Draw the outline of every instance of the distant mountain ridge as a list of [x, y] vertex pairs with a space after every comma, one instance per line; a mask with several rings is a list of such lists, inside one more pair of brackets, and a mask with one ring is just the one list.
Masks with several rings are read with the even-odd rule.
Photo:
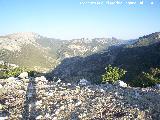
[[82, 38], [83, 39], [74, 39], [67, 42], [69, 43], [63, 44], [63, 46], [59, 50], [58, 52], [61, 58], [62, 61], [65, 58], [67, 58], [79, 56], [85, 57], [89, 55], [93, 55], [91, 54], [95, 53], [105, 50], [109, 47], [114, 45], [118, 45], [117, 46], [125, 43], [126, 42], [115, 38], [95, 38], [90, 40]]
[[36, 33], [30, 32], [22, 32], [18, 33], [11, 34], [4, 36], [0, 36], [0, 60], [6, 61], [6, 62], [15, 64], [39, 71], [45, 71], [56, 67], [63, 59], [78, 56], [82, 56], [84, 57], [92, 54], [107, 48], [108, 47], [114, 45], [118, 45], [123, 43], [122, 41], [114, 38], [96, 38], [91, 40], [87, 39], [83, 39], [63, 40], [57, 39], [44, 37]]

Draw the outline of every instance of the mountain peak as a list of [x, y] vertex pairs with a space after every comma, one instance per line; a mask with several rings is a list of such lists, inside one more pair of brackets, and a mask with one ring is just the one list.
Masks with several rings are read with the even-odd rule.
[[36, 40], [40, 38], [41, 36], [36, 33], [30, 32], [21, 32], [17, 33], [9, 34], [5, 36], [0, 36], [0, 44], [1, 42], [0, 47], [2, 49], [6, 49], [10, 51], [16, 51], [18, 50], [19, 52], [24, 44], [26, 45], [28, 44], [37, 45]]
[[18, 32], [16, 33], [15, 33], [7, 35], [8, 36], [14, 38], [19, 38], [30, 39], [39, 38], [41, 36], [39, 34], [32, 32]]

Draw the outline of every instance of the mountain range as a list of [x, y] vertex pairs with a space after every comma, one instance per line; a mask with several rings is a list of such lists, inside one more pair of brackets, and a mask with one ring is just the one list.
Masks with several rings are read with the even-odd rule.
[[35, 33], [29, 32], [20, 32], [22, 33], [17, 33], [11, 34], [4, 36], [0, 36], [0, 60], [7, 61], [5, 62], [16, 64], [33, 70], [40, 71], [47, 71], [52, 68], [55, 68], [63, 59], [72, 57], [77, 56], [87, 56], [102, 50], [107, 47], [110, 46], [123, 43], [119, 40], [115, 38], [96, 38], [91, 40], [82, 38], [83, 39], [63, 40], [57, 39], [44, 37]]
[[143, 72], [147, 72], [152, 68], [159, 68], [160, 66], [160, 32], [155, 32], [157, 33], [152, 33], [152, 34], [141, 37], [136, 40], [131, 41], [124, 44], [118, 45], [113, 45], [99, 52], [93, 54], [86, 57], [80, 57], [80, 56], [64, 59], [58, 67], [57, 67], [49, 73], [48, 72], [48, 77], [52, 77], [52, 78], [56, 76], [68, 82], [69, 81], [76, 82], [80, 79], [84, 78], [92, 82], [93, 83], [99, 83], [101, 79], [101, 75], [105, 73], [105, 67], [109, 65], [110, 64], [117, 67], [121, 68], [127, 71], [125, 78], [125, 81], [130, 84], [136, 86], [134, 85], [139, 86], [138, 84], [139, 79], [138, 78], [142, 73]]
[[48, 79], [59, 78], [67, 82], [76, 82], [80, 79], [84, 78], [94, 83], [99, 83], [102, 75], [105, 71], [105, 67], [110, 64], [117, 67], [125, 69], [127, 73], [125, 78], [126, 82], [130, 83], [130, 81], [136, 81], [138, 76], [144, 71], [148, 71], [151, 68], [160, 67], [160, 32], [158, 32], [143, 36], [137, 39], [133, 40], [122, 40], [115, 38], [102, 38], [86, 39], [86, 38], [67, 40], [63, 40], [51, 38], [44, 37], [38, 34], [29, 32], [27, 33], [17, 33], [11, 34], [4, 36], [0, 36], [0, 60], [1, 60], [34, 70], [44, 72], [48, 71], [46, 75]]

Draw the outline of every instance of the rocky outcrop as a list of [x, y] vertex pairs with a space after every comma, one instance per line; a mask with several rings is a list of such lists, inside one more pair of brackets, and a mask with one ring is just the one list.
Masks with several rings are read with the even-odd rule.
[[43, 119], [52, 120], [57, 120], [61, 119], [65, 120], [80, 119], [78, 120], [97, 119], [105, 119], [103, 120], [111, 119], [115, 119], [119, 120], [124, 119], [130, 120], [135, 119], [141, 119], [158, 120], [160, 116], [160, 93], [159, 89], [149, 88], [139, 88], [123, 87], [115, 85], [108, 84], [98, 85], [94, 85], [80, 86], [75, 84], [65, 83], [59, 80], [58, 82], [48, 82], [43, 75], [42, 77], [32, 78], [26, 79], [22, 79], [18, 81], [14, 81], [0, 80], [0, 83], [2, 86], [0, 90], [0, 106], [4, 106], [0, 110], [0, 117], [10, 119], [34, 119], [45, 120]]

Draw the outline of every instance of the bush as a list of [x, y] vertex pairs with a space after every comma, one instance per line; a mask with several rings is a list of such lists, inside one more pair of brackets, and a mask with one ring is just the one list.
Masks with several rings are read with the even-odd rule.
[[115, 83], [115, 82], [123, 77], [127, 71], [124, 70], [117, 67], [112, 67], [111, 65], [107, 65], [109, 66], [105, 68], [106, 71], [104, 75], [102, 75], [102, 82], [104, 83], [108, 82], [111, 83]]
[[139, 77], [138, 81], [137, 81], [139, 85], [137, 86], [142, 87], [147, 87], [154, 86], [156, 84], [160, 84], [160, 69], [156, 68], [151, 68], [148, 73], [142, 72], [141, 76], [140, 74]]
[[2, 65], [4, 64], [0, 64], [0, 79], [11, 77], [15, 77], [19, 76], [22, 72], [28, 72], [29, 76], [34, 77], [36, 73], [39, 74], [35, 71], [33, 71], [23, 67], [13, 67], [6, 64]]
[[18, 67], [17, 68], [11, 69], [4, 72], [4, 76], [7, 77], [13, 77], [11, 76], [16, 77], [18, 76], [18, 75], [24, 71], [25, 71], [25, 69]]

